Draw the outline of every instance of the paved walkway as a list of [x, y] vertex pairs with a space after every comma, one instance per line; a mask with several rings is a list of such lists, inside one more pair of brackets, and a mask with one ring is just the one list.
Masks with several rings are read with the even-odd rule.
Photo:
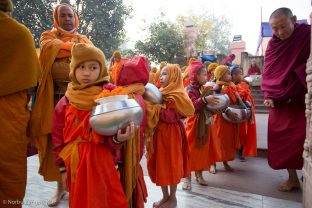
[[[242, 163], [235, 160], [231, 162], [232, 166], [236, 169], [234, 173], [225, 172], [222, 167], [218, 163], [218, 171], [216, 175], [205, 172], [203, 177], [208, 178], [209, 186], [205, 187], [199, 185], [195, 183], [193, 177], [192, 184], [192, 191], [183, 191], [180, 183], [177, 190], [178, 204], [178, 208], [229, 208], [233, 207], [240, 208], [302, 208], [301, 199], [302, 192], [283, 193], [279, 193], [275, 190], [275, 186], [279, 183], [285, 180], [285, 173], [279, 172], [268, 171], [269, 168], [265, 165], [266, 162], [264, 158], [248, 158], [248, 162]], [[26, 194], [24, 201], [25, 205], [22, 207], [29, 208], [42, 208], [47, 207], [47, 201], [55, 191], [56, 183], [52, 182], [44, 182], [41, 176], [37, 174], [38, 168], [38, 156], [33, 156], [28, 158], [28, 178]], [[144, 168], [145, 178], [147, 185], [149, 197], [145, 207], [151, 208], [153, 203], [161, 198], [161, 189], [151, 182], [149, 178], [146, 174], [146, 168]], [[68, 197], [66, 196], [57, 208], [68, 208]], [[146, 162], [144, 159], [141, 166], [146, 167]]]
[[267, 137], [268, 119], [268, 114], [255, 114], [256, 118], [257, 136], [257, 147], [261, 149], [267, 149]]

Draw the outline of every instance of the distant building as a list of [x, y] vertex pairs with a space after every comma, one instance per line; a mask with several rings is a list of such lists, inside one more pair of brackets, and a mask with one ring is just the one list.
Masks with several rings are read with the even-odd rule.
[[[259, 37], [257, 45], [257, 49], [256, 54], [259, 56], [264, 56], [268, 43], [272, 36], [272, 30], [269, 24], [269, 22], [262, 22], [261, 25]], [[297, 20], [297, 23], [302, 24], [302, 23], [307, 24], [308, 24], [307, 19], [302, 19], [304, 20]]]
[[184, 52], [186, 58], [192, 57], [196, 57], [197, 56], [196, 47], [195, 41], [196, 41], [198, 34], [198, 32], [196, 28], [193, 24], [192, 21], [187, 21], [185, 25], [185, 27], [182, 31], [186, 46]]
[[246, 45], [245, 41], [242, 40], [242, 35], [234, 35], [233, 41], [230, 44], [230, 46], [231, 54], [232, 52], [235, 56], [235, 60], [234, 58], [233, 64], [240, 65], [241, 63], [241, 53], [246, 51]]

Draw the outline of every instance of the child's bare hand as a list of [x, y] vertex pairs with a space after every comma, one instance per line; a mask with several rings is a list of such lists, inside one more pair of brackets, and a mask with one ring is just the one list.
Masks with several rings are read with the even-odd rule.
[[136, 128], [137, 129], [134, 124], [134, 122], [131, 122], [129, 126], [127, 126], [126, 131], [125, 133], [122, 133], [120, 128], [118, 131], [117, 136], [117, 140], [120, 142], [124, 142], [130, 139], [134, 136], [135, 132]]
[[233, 112], [229, 111], [225, 113], [227, 114], [227, 115], [231, 120], [235, 121], [239, 120], [239, 118], [237, 114]]
[[213, 106], [218, 104], [219, 102], [219, 98], [217, 97], [215, 97], [211, 95], [207, 96], [206, 95], [205, 100], [206, 100], [208, 104]]

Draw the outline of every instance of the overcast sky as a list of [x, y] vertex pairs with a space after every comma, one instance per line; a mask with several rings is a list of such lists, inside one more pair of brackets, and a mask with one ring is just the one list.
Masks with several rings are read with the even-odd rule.
[[311, 9], [311, 0], [123, 0], [127, 4], [131, 4], [133, 9], [132, 18], [126, 22], [127, 37], [134, 42], [144, 36], [144, 34], [141, 30], [145, 26], [152, 22], [155, 17], [159, 16], [160, 11], [164, 12], [169, 20], [175, 20], [177, 15], [185, 15], [192, 10], [193, 12], [200, 11], [205, 11], [216, 16], [216, 17], [223, 16], [228, 19], [231, 25], [231, 33], [229, 37], [230, 41], [233, 37], [233, 35], [242, 35], [243, 40], [246, 41], [247, 52], [254, 54], [256, 50], [257, 42], [259, 36], [261, 17], [261, 6], [262, 8], [262, 21], [267, 22], [271, 13], [276, 9], [280, 7], [287, 7], [291, 9], [298, 19], [308, 19]]

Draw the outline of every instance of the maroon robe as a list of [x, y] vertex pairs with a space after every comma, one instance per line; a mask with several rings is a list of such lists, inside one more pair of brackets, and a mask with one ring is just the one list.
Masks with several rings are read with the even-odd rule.
[[250, 66], [249, 70], [248, 68], [248, 72], [247, 76], [254, 75], [260, 75], [261, 73], [260, 68], [256, 65], [252, 66]]
[[287, 39], [281, 40], [274, 35], [269, 42], [265, 57], [264, 70], [261, 87], [264, 93], [265, 99], [272, 99], [274, 102], [274, 108], [269, 109], [268, 134], [268, 164], [274, 169], [301, 169], [303, 165], [303, 160], [302, 156], [306, 130], [305, 107], [305, 103], [304, 98], [307, 91], [306, 74], [305, 70], [308, 57], [310, 53], [310, 35], [311, 31], [310, 26], [295, 24], [294, 33]]

